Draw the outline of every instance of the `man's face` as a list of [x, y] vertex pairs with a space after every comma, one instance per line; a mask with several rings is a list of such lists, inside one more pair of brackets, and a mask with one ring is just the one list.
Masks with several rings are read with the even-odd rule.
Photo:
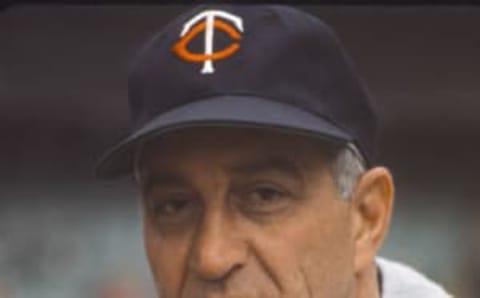
[[200, 298], [207, 297], [269, 298], [282, 297], [300, 298], [305, 297], [344, 298], [353, 296], [355, 281], [351, 205], [339, 196], [328, 166], [329, 155], [320, 142], [309, 138], [250, 128], [197, 128], [182, 130], [168, 134], [145, 147], [138, 167], [137, 178], [143, 195], [145, 245], [148, 258], [160, 296], [165, 298], [188, 297]]

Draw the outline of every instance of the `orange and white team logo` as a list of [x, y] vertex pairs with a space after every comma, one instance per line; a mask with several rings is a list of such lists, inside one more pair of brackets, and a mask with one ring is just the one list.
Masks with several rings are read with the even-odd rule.
[[[207, 10], [196, 15], [184, 24], [183, 28], [180, 35], [180, 40], [174, 45], [172, 49], [175, 54], [185, 61], [196, 63], [203, 63], [203, 67], [200, 72], [204, 74], [214, 73], [213, 61], [224, 59], [236, 53], [240, 47], [239, 41], [243, 32], [243, 20], [239, 17], [224, 11], [214, 10]], [[234, 42], [220, 51], [213, 52], [214, 44], [213, 46], [215, 29], [220, 30], [224, 32], [231, 37]], [[204, 53], [192, 53], [187, 48], [189, 42], [204, 31]], [[222, 20], [230, 21], [229, 23]]]

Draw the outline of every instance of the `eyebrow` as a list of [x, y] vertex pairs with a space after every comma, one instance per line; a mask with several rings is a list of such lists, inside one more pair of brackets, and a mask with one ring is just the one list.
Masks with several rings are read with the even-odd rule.
[[302, 179], [303, 177], [301, 169], [299, 165], [293, 161], [284, 157], [276, 156], [270, 156], [265, 159], [254, 161], [247, 163], [239, 165], [234, 166], [231, 168], [232, 172], [237, 173], [243, 175], [250, 175], [261, 172], [265, 172], [274, 171], [282, 173], [287, 175], [295, 179]]
[[141, 186], [144, 192], [146, 193], [154, 187], [181, 187], [186, 185], [187, 183], [186, 179], [179, 175], [172, 172], [165, 172], [159, 174], [153, 173], [147, 177]]

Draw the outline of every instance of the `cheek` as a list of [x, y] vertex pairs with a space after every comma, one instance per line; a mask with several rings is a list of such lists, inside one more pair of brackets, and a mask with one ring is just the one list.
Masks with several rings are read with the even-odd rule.
[[[306, 209], [293, 218], [271, 229], [263, 231], [263, 235], [255, 240], [258, 253], [279, 281], [286, 292], [291, 293], [291, 297], [308, 297], [312, 295], [316, 297], [349, 297], [354, 280], [353, 271], [353, 247], [348, 213], [343, 206], [314, 206]], [[324, 213], [320, 210], [329, 210]]]
[[321, 220], [316, 230], [312, 232], [309, 242], [304, 246], [300, 248], [303, 252], [300, 263], [304, 274], [311, 288], [324, 295], [320, 297], [348, 297], [347, 293], [351, 291], [354, 280], [353, 262], [354, 258], [353, 242], [350, 230], [349, 221], [348, 217], [338, 213], [333, 212], [325, 216], [325, 221]]
[[145, 249], [150, 268], [152, 272], [154, 280], [159, 296], [165, 298], [174, 297], [178, 297], [180, 292], [186, 264], [188, 249], [188, 241], [183, 237], [168, 237], [162, 236], [146, 219], [144, 222], [144, 241]]

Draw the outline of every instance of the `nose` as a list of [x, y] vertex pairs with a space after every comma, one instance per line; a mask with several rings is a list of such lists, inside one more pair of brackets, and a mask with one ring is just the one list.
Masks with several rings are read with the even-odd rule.
[[216, 212], [213, 214], [205, 214], [200, 225], [198, 226], [192, 247], [189, 265], [194, 274], [200, 279], [204, 281], [220, 281], [225, 279], [234, 272], [241, 269], [245, 264], [247, 257], [247, 246], [240, 235], [232, 218], [222, 212]]

